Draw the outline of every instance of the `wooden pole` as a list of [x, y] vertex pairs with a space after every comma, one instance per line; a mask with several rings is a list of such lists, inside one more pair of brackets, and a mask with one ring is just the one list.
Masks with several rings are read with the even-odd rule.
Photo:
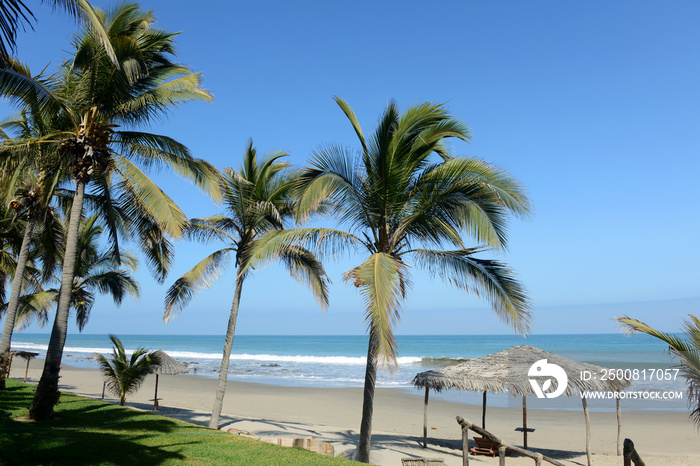
[[503, 445], [499, 445], [499, 466], [505, 466], [505, 460], [506, 446]]
[[643, 460], [642, 461], [637, 452], [631, 439], [626, 438], [624, 441], [624, 466], [630, 466], [631, 460], [637, 466], [646, 466]]
[[157, 410], [158, 410], [158, 389], [159, 375], [160, 374], [156, 373], [155, 391], [154, 400], [154, 411]]
[[32, 359], [28, 358], [27, 357], [27, 361], [24, 378], [23, 382], [26, 383], [27, 378], [28, 374], [28, 370], [30, 361]]
[[[462, 426], [462, 436], [463, 466], [469, 466], [469, 449], [468, 445], [469, 433], [469, 429]], [[459, 416], [458, 419], [462, 419]]]
[[429, 392], [429, 388], [427, 385], [425, 389], [424, 408], [424, 415], [423, 438], [423, 448], [427, 448], [427, 430], [428, 410]]
[[616, 400], [617, 423], [617, 455], [620, 456], [622, 455], [621, 431], [621, 402], [619, 396]]
[[523, 448], [526, 449], [528, 448], [527, 441], [527, 410], [526, 397], [524, 394], [522, 397], [523, 419]]
[[106, 385], [106, 381], [104, 381], [103, 384], [102, 396], [101, 399], [104, 400], [105, 391]]
[[591, 441], [590, 422], [589, 410], [588, 409], [586, 397], [582, 395], [582, 403], [584, 412], [586, 431], [586, 447], [587, 465], [590, 466], [592, 465], [591, 460], [591, 450], [590, 445]]
[[483, 393], [483, 398], [482, 417], [482, 428], [485, 429], [486, 406], [487, 400], [487, 393], [485, 390]]

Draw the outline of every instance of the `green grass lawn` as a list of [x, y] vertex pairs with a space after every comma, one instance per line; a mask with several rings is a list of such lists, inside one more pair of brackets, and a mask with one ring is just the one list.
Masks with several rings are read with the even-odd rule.
[[198, 465], [221, 464], [255, 465], [348, 465], [357, 463], [339, 458], [332, 458], [299, 449], [282, 447], [135, 410], [81, 397], [63, 394], [55, 412], [56, 418], [46, 422], [29, 422], [18, 420], [27, 416], [34, 390], [33, 386], [7, 379], [7, 390], [0, 393], [0, 465], [23, 464], [43, 464], [138, 465], [175, 463]]

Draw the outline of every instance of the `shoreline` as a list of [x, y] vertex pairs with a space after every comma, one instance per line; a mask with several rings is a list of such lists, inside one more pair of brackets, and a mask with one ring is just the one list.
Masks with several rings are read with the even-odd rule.
[[[314, 438], [333, 444], [337, 456], [353, 459], [356, 452], [361, 416], [362, 388], [319, 388], [278, 386], [229, 380], [221, 418], [221, 428], [248, 432], [260, 438], [295, 437]], [[381, 388], [376, 389], [371, 456], [372, 464], [399, 465], [401, 458], [412, 457], [444, 458], [447, 465], [461, 465], [461, 431], [455, 420], [457, 415], [481, 425], [481, 406], [431, 398], [429, 403], [428, 424], [428, 449], [422, 449], [423, 415], [423, 392], [411, 393], [404, 388]], [[623, 404], [622, 421], [622, 437], [632, 438], [646, 464], [687, 465], [700, 463], [700, 446], [698, 431], [689, 420], [687, 412], [643, 411], [625, 411]], [[529, 448], [568, 464], [585, 464], [585, 429], [582, 412], [528, 409], [528, 426], [537, 429], [528, 436]], [[217, 382], [215, 378], [185, 374], [174, 376], [161, 375], [158, 390], [160, 408], [157, 414], [207, 426]], [[616, 454], [617, 422], [615, 413], [591, 412], [593, 464], [618, 465], [623, 461]], [[77, 368], [63, 365], [59, 389], [69, 393], [99, 399], [102, 393], [102, 376], [98, 369]], [[522, 423], [522, 412], [519, 408], [487, 406], [486, 429], [510, 444], [522, 446], [522, 434], [513, 430]], [[149, 375], [138, 391], [127, 399], [126, 406], [152, 411], [155, 376]], [[35, 359], [30, 362], [27, 383], [37, 384], [44, 360]], [[14, 363], [11, 376], [22, 381], [25, 365]], [[532, 459], [508, 457], [508, 465], [532, 464]], [[476, 464], [497, 464], [498, 459], [470, 456]], [[118, 402], [111, 394], [105, 393], [105, 402]]]

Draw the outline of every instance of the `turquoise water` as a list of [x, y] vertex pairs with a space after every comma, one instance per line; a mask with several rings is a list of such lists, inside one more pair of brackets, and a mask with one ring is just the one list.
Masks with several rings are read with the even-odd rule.
[[[531, 335], [527, 339], [513, 335], [397, 336], [399, 370], [392, 372], [381, 369], [378, 378], [378, 387], [398, 387], [413, 390], [410, 382], [416, 373], [449, 365], [464, 359], [478, 357], [497, 352], [516, 345], [527, 344], [577, 360], [613, 368], [671, 368], [673, 363], [666, 351], [664, 344], [646, 335], [601, 334], [597, 335]], [[228, 377], [232, 380], [291, 386], [343, 387], [362, 386], [367, 345], [367, 336], [255, 336], [243, 335], [235, 337]], [[189, 363], [194, 375], [217, 378], [224, 341], [224, 336], [177, 335], [118, 335], [127, 350], [143, 347], [152, 350], [161, 349], [180, 361]], [[64, 362], [71, 366], [97, 368], [91, 355], [96, 352], [106, 354], [111, 353], [111, 343], [107, 335], [68, 335], [64, 353]], [[49, 338], [48, 334], [18, 334], [13, 335], [13, 348], [39, 352], [43, 357]], [[686, 409], [685, 400], [636, 403], [640, 409]], [[448, 399], [480, 404], [481, 394], [447, 393], [438, 396]], [[580, 406], [580, 401], [558, 400], [559, 405], [553, 404], [551, 400], [534, 400], [533, 408], [540, 401], [546, 402], [542, 408], [564, 409]], [[521, 402], [507, 395], [490, 396], [490, 405], [504, 406]], [[665, 382], [663, 387], [654, 387], [638, 383], [633, 388], [684, 389], [683, 381], [679, 379], [672, 384]]]

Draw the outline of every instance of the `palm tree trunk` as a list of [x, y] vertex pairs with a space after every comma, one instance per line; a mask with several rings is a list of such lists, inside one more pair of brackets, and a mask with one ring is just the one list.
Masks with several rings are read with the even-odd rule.
[[235, 330], [241, 295], [244, 278], [239, 276], [236, 280], [236, 284], [232, 306], [229, 319], [219, 377], [215, 399], [210, 420], [209, 427], [213, 429], [218, 429], [227, 382], [228, 370], [231, 352], [235, 334]]
[[358, 455], [358, 461], [365, 463], [369, 463], [370, 459], [371, 434], [373, 411], [373, 405], [376, 381], [377, 363], [377, 355], [379, 339], [376, 331], [371, 327], [370, 332], [366, 368], [363, 399], [363, 408], [360, 432], [360, 441]]
[[24, 274], [29, 254], [31, 239], [35, 224], [35, 219], [31, 215], [27, 222], [19, 255], [12, 285], [12, 289], [6, 315], [2, 337], [0, 340], [0, 390], [5, 390], [5, 379], [8, 374], [9, 368], [9, 353], [11, 346], [11, 340], [15, 323], [24, 276]]
[[67, 234], [61, 284], [56, 314], [47, 350], [44, 368], [29, 411], [30, 418], [34, 420], [46, 420], [53, 414], [53, 407], [57, 404], [60, 394], [58, 390], [59, 373], [67, 331], [68, 316], [70, 307], [77, 255], [79, 231], [85, 190], [87, 182], [84, 178], [78, 178], [71, 211], [69, 228]]

